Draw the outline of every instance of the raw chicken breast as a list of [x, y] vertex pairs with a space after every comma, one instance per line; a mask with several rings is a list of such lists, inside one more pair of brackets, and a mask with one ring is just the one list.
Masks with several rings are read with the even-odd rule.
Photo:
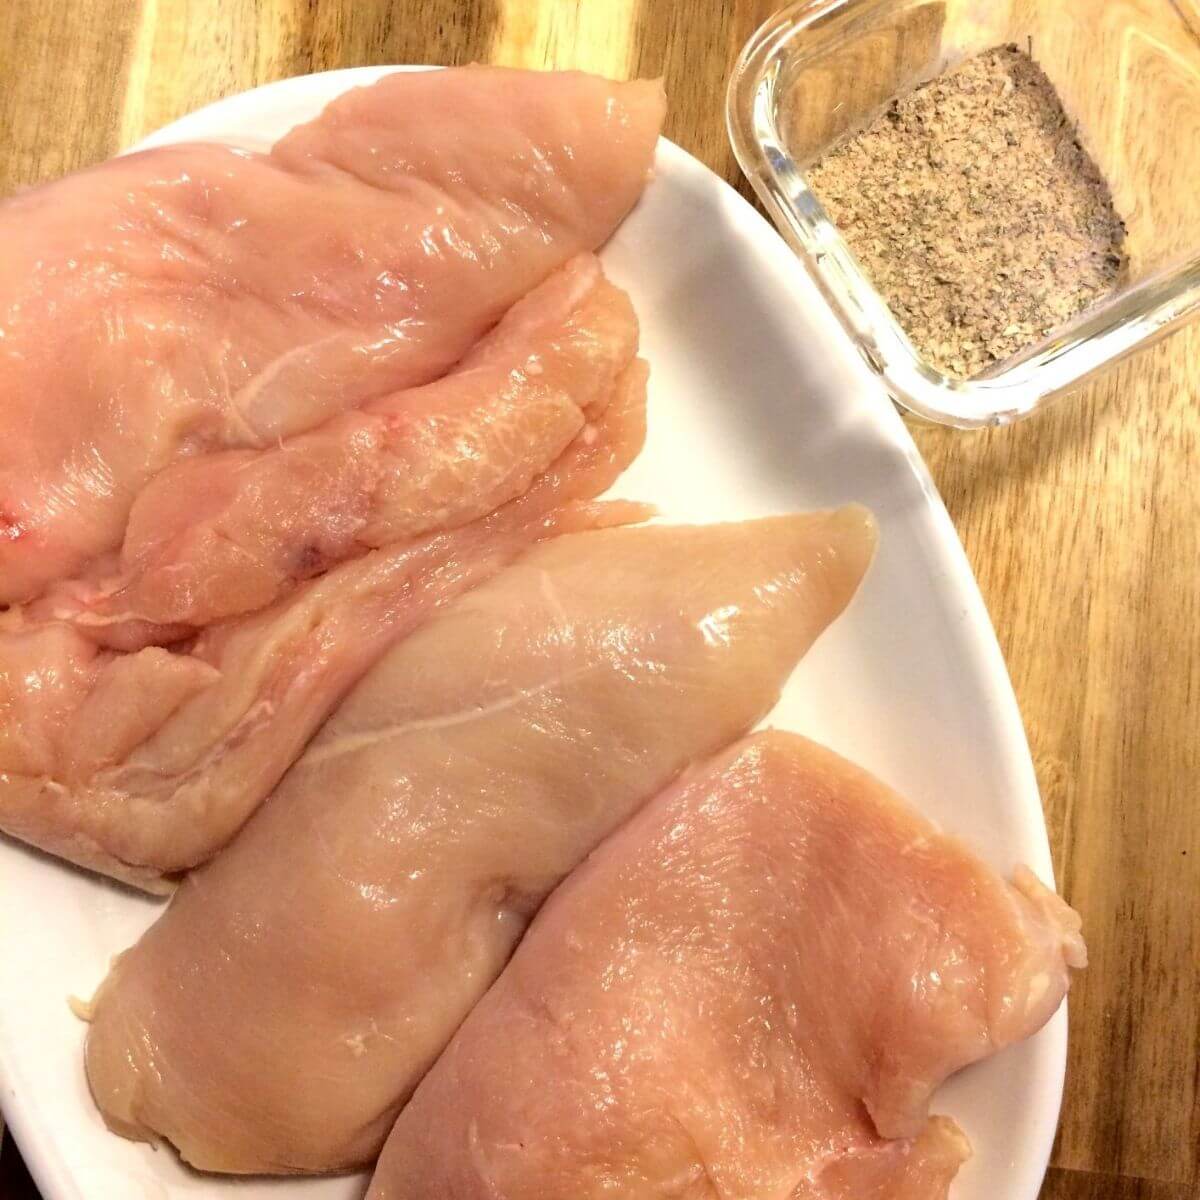
[[[561, 528], [631, 518], [633, 511], [550, 516], [552, 507], [603, 491], [641, 446], [645, 379], [632, 307], [586, 250], [607, 238], [643, 187], [663, 109], [657, 84], [612, 84], [593, 77], [476, 69], [397, 74], [343, 96], [263, 156], [216, 146], [171, 147], [115, 161], [0, 205], [0, 219], [22, 224], [0, 273], [0, 601], [27, 600], [0, 615], [0, 829], [64, 857], [148, 888], [210, 856], [237, 830], [355, 678], [436, 605], [486, 576], [531, 541]], [[542, 477], [534, 498], [489, 524], [486, 518]]]
[[399, 1119], [380, 1160], [367, 1200], [557, 1200], [742, 1197], [800, 1200], [931, 1200], [943, 1197], [970, 1144], [950, 1119], [927, 1116], [932, 1091], [951, 1073], [1033, 1033], [1055, 1012], [1085, 955], [1078, 916], [1023, 868], [1009, 885], [864, 771], [797, 735], [770, 732], [756, 736], [669, 789], [610, 839], [553, 894], [502, 976], [472, 1012]]
[[[537, 73], [473, 67], [435, 72], [397, 73], [336, 99], [315, 121], [291, 131], [268, 155], [208, 144], [170, 146], [123, 157], [7, 199], [0, 210], [0, 535], [0, 604], [31, 600], [52, 583], [99, 567], [125, 541], [127, 517], [141, 488], [174, 460], [216, 451], [264, 449], [395, 391], [433, 380], [458, 360], [512, 304], [572, 256], [603, 243], [635, 201], [645, 182], [663, 113], [662, 88], [650, 82], [615, 83], [578, 73]], [[134, 551], [142, 549], [140, 525], [131, 531]]]
[[68, 620], [95, 641], [128, 650], [182, 639], [214, 621], [266, 607], [306, 579], [366, 550], [469, 522], [523, 492], [611, 398], [617, 380], [637, 352], [638, 328], [628, 296], [605, 279], [596, 257], [579, 255], [518, 303], [451, 373], [430, 384], [391, 395], [264, 450], [232, 450], [187, 458], [160, 471], [133, 504], [118, 569], [97, 581], [70, 581], [26, 609], [25, 620]]
[[85, 1059], [92, 1092], [109, 1126], [130, 1137], [166, 1136], [199, 1169], [232, 1172], [317, 1172], [353, 1167], [372, 1160], [408, 1095], [504, 963], [545, 894], [601, 839], [694, 759], [727, 745], [767, 712], [794, 663], [852, 596], [872, 554], [875, 533], [864, 509], [703, 528], [642, 527], [585, 532], [544, 542], [392, 650], [344, 702], [271, 798], [223, 855], [185, 880], [164, 917], [118, 961], [97, 996]]
[[0, 636], [0, 828], [52, 853], [152, 891], [170, 887], [164, 877], [205, 861], [228, 841], [280, 778], [340, 698], [382, 652], [446, 601], [493, 573], [533, 541], [566, 530], [643, 518], [644, 508], [631, 504], [577, 505], [605, 490], [637, 454], [644, 439], [646, 368], [637, 359], [621, 375], [612, 401], [577, 436], [560, 459], [519, 498], [470, 525], [369, 553], [313, 580], [267, 610], [207, 628], [186, 654], [150, 647], [126, 656], [100, 650], [74, 628], [53, 624]]

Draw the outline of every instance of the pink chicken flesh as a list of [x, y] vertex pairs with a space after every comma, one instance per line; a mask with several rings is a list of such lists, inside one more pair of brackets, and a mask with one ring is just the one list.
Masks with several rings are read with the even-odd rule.
[[486, 517], [455, 529], [368, 553], [329, 572], [259, 613], [209, 627], [185, 655], [152, 646], [127, 656], [101, 650], [70, 626], [51, 624], [0, 638], [0, 828], [61, 857], [156, 892], [170, 887], [167, 877], [204, 861], [227, 843], [280, 778], [342, 696], [384, 651], [448, 600], [492, 574], [535, 540], [569, 529], [642, 518], [639, 505], [579, 505], [605, 490], [637, 454], [644, 439], [646, 369], [637, 359], [622, 374], [610, 402], [524, 494]]
[[0, 737], [0, 829], [75, 862], [149, 888], [209, 857], [236, 832], [355, 679], [438, 604], [469, 587], [544, 534], [635, 514], [552, 515], [552, 509], [602, 492], [640, 449], [646, 372], [635, 357], [638, 327], [627, 296], [605, 279], [593, 255], [642, 192], [663, 112], [659, 85], [477, 67], [395, 75], [343, 96], [264, 155], [200, 144], [143, 152], [8, 200], [0, 213], [15, 229], [0, 274], [0, 602]]
[[551, 517], [553, 506], [592, 498], [611, 483], [640, 447], [646, 371], [636, 358], [638, 326], [628, 297], [605, 278], [591, 250], [610, 234], [643, 189], [663, 111], [661, 87], [585, 76], [476, 68], [395, 75], [342, 96], [263, 155], [204, 145], [172, 147], [122, 159], [5, 202], [0, 217], [22, 224], [0, 279], [0, 606], [0, 672], [0, 829], [75, 862], [149, 888], [207, 858], [232, 837], [357, 676], [439, 603], [477, 582], [546, 532], [630, 518], [633, 512]]
[[231, 847], [184, 881], [165, 915], [116, 964], [97, 996], [86, 1051], [87, 1078], [106, 1122], [126, 1137], [166, 1137], [198, 1168], [230, 1172], [323, 1172], [361, 1165], [375, 1157], [402, 1104], [505, 962], [542, 899], [601, 839], [691, 762], [725, 747], [767, 713], [794, 664], [853, 595], [874, 549], [873, 525], [863, 509], [698, 528], [641, 527], [584, 532], [544, 541], [395, 647], [354, 690]]
[[573, 256], [602, 244], [633, 204], [644, 185], [663, 112], [662, 88], [648, 82], [616, 83], [578, 73], [538, 73], [474, 67], [436, 72], [397, 73], [339, 97], [315, 120], [290, 132], [267, 155], [207, 144], [176, 145], [130, 155], [10, 198], [0, 206], [4, 246], [0, 275], [0, 604], [32, 600], [56, 581], [105, 575], [127, 541], [126, 569], [157, 542], [154, 511], [126, 525], [142, 488], [169, 463], [213, 453], [264, 450], [377, 401], [442, 375], [520, 298]]
[[1085, 955], [1077, 915], [1022, 868], [1009, 885], [864, 771], [799, 736], [770, 732], [756, 736], [668, 790], [603, 845], [549, 900], [499, 980], [472, 1012], [403, 1112], [379, 1161], [367, 1200], [556, 1200], [753, 1197], [799, 1200], [941, 1200], [970, 1149], [953, 1120], [927, 1115], [932, 1092], [949, 1074], [1031, 1034], [1056, 1010]]
[[637, 352], [637, 322], [627, 295], [604, 278], [595, 256], [579, 255], [513, 307], [451, 372], [431, 384], [395, 393], [264, 450], [232, 450], [186, 458], [164, 469], [145, 487], [133, 505], [118, 568], [102, 580], [65, 584], [25, 610], [25, 620], [67, 620], [94, 641], [124, 649], [179, 639], [212, 622], [265, 607], [290, 591], [298, 582], [374, 548], [467, 523], [523, 492], [610, 399], [618, 378]]

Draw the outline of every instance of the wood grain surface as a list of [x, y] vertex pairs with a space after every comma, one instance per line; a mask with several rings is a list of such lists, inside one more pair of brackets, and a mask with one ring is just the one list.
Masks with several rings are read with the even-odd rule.
[[[1071, 993], [1070, 1060], [1061, 1128], [1043, 1195], [1054, 1200], [1183, 1200], [1200, 1196], [1200, 553], [1200, 489], [1190, 472], [1200, 468], [1200, 327], [1191, 328], [1133, 359], [1044, 415], [1011, 428], [970, 435], [913, 425], [976, 571], [1009, 664], [1035, 756], [1062, 890], [1083, 915], [1092, 962]], [[489, 61], [533, 67], [580, 67], [617, 76], [662, 74], [671, 102], [667, 133], [742, 190], [723, 129], [723, 87], [739, 47], [776, 5], [760, 0], [135, 0], [0, 0], [0, 195], [102, 159], [166, 122], [214, 98], [295, 73], [371, 63]], [[1186, 38], [1200, 46], [1200, 0], [1070, 0], [1073, 10], [1112, 26], [1117, 83], [1080, 47], [1061, 47], [1061, 86], [1072, 104], [1101, 114], [1110, 162], [1140, 171], [1153, 183], [1152, 231], [1189, 219], [1194, 238], [1200, 195], [1200, 76]], [[17, 1200], [36, 1195], [8, 1143], [0, 1154], [0, 1198]], [[1120, 12], [1134, 8], [1165, 23], [1162, 35], [1120, 33]]]

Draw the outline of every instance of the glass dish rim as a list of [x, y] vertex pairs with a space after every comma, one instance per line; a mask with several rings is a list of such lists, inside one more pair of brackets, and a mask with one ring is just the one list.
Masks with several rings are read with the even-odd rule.
[[798, 254], [855, 346], [896, 402], [925, 419], [962, 428], [1007, 424], [1033, 412], [1106, 366], [1168, 334], [1200, 312], [1200, 245], [1195, 252], [1091, 307], [1038, 343], [982, 376], [963, 381], [939, 371], [919, 355], [882, 298], [866, 276], [783, 143], [774, 120], [775, 76], [788, 42], [842, 10], [885, 11], [903, 0], [792, 0], [757, 29], [738, 57], [727, 88], [725, 121], [736, 160], [787, 242]]

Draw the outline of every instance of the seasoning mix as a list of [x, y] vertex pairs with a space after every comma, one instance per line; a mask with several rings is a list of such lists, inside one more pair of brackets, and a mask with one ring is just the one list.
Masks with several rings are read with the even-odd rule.
[[923, 357], [949, 376], [969, 379], [1035, 342], [1118, 286], [1125, 268], [1124, 227], [1114, 208], [1108, 186], [1082, 145], [1048, 78], [1031, 57], [1013, 45], [982, 53], [892, 103], [871, 125], [844, 141], [807, 170], [809, 183], [867, 274]]

